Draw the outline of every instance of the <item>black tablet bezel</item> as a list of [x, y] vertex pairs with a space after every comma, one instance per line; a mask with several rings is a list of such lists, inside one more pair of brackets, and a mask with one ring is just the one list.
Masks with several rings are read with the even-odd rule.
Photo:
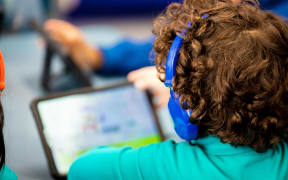
[[[133, 84], [129, 83], [123, 83], [119, 84], [102, 88], [84, 88], [67, 92], [57, 93], [34, 99], [31, 104], [31, 109], [33, 113], [34, 118], [36, 122], [37, 128], [40, 135], [41, 141], [43, 146], [50, 171], [51, 175], [56, 179], [66, 179], [66, 175], [63, 175], [59, 173], [56, 167], [52, 152], [46, 140], [46, 138], [43, 131], [43, 126], [37, 106], [39, 102], [51, 99], [53, 99], [66, 96], [78, 94], [83, 94], [98, 91], [104, 91], [109, 89], [122, 87], [127, 86], [133, 86]], [[165, 139], [161, 128], [159, 119], [156, 113], [156, 109], [152, 101], [152, 97], [150, 93], [148, 91], [144, 92], [146, 93], [155, 121], [158, 130], [162, 141], [163, 140]]]

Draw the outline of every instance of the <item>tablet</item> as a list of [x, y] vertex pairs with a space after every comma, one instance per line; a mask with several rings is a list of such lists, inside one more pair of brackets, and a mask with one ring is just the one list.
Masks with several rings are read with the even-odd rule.
[[156, 114], [149, 95], [147, 92], [138, 90], [131, 84], [126, 83], [120, 85], [99, 89], [88, 88], [75, 91], [48, 96], [36, 99], [31, 104], [32, 109], [45, 151], [51, 173], [55, 178], [65, 178], [69, 168], [74, 160], [84, 153], [95, 147], [106, 145], [116, 147], [130, 146], [135, 148], [149, 144], [162, 141], [162, 134]]

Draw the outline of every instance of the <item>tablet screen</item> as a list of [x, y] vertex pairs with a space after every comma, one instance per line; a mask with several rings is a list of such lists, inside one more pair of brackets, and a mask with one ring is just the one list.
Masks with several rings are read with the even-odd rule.
[[77, 94], [45, 100], [38, 102], [37, 108], [43, 125], [43, 131], [53, 156], [56, 168], [60, 174], [67, 174], [69, 167], [74, 160], [82, 154], [95, 147], [105, 145], [120, 147], [128, 145], [128, 146], [137, 147], [161, 141], [160, 135], [156, 124], [154, 115], [148, 98], [146, 93], [135, 89], [132, 85], [128, 85], [115, 88], [90, 92], [82, 94]]

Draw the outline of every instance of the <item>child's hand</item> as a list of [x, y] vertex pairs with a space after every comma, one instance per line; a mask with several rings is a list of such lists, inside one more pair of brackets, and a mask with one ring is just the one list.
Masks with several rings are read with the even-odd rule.
[[92, 46], [85, 40], [83, 35], [81, 31], [75, 26], [67, 22], [60, 20], [52, 19], [47, 21], [46, 21], [44, 26], [45, 30], [49, 33], [52, 38], [53, 39], [63, 45], [68, 50], [76, 64], [85, 69], [97, 69], [101, 67], [102, 63], [102, 59], [100, 50], [94, 49], [94, 47]]
[[45, 30], [49, 32], [54, 40], [55, 40], [64, 44], [68, 46], [74, 43], [85, 40], [84, 39], [84, 37], [81, 31], [75, 26], [65, 21], [55, 19], [51, 19], [46, 21], [44, 26]]
[[142, 90], [147, 90], [147, 89], [151, 90], [153, 95], [157, 98], [157, 107], [162, 107], [167, 105], [170, 96], [169, 89], [166, 87], [164, 85], [157, 77], [157, 71], [155, 66], [151, 66], [149, 67], [145, 67], [138, 70], [133, 71], [128, 74], [128, 79], [129, 81], [134, 83], [135, 87]]

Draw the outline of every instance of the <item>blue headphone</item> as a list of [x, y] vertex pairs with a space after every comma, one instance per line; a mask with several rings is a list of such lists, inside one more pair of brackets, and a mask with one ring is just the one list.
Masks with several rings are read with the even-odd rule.
[[181, 47], [184, 40], [183, 38], [177, 35], [172, 44], [169, 51], [166, 62], [165, 79], [165, 83], [164, 81], [165, 86], [170, 88], [170, 98], [168, 104], [168, 108], [171, 116], [174, 122], [174, 127], [176, 132], [179, 136], [187, 141], [189, 141], [193, 139], [196, 139], [198, 135], [198, 126], [193, 124], [189, 121], [189, 117], [190, 117], [192, 113], [193, 112], [189, 110], [185, 110], [181, 108], [179, 99], [179, 95], [175, 93], [172, 89], [172, 85], [173, 77], [175, 76], [176, 72], [176, 68], [179, 56], [179, 51]]
[[[197, 138], [198, 136], [198, 126], [193, 124], [189, 121], [189, 120], [190, 115], [191, 117], [192, 111], [182, 109], [180, 103], [179, 99], [179, 95], [175, 93], [172, 89], [172, 85], [173, 77], [175, 76], [176, 72], [176, 68], [179, 56], [179, 51], [181, 47], [184, 40], [183, 38], [177, 35], [172, 44], [169, 51], [166, 62], [165, 79], [164, 83], [166, 87], [170, 87], [170, 98], [168, 104], [168, 108], [171, 116], [174, 122], [174, 127], [176, 132], [179, 136], [187, 141], [189, 141]], [[202, 18], [206, 18], [210, 15], [207, 14], [203, 14]], [[189, 22], [188, 27], [192, 26]], [[184, 31], [181, 33], [185, 33]]]

